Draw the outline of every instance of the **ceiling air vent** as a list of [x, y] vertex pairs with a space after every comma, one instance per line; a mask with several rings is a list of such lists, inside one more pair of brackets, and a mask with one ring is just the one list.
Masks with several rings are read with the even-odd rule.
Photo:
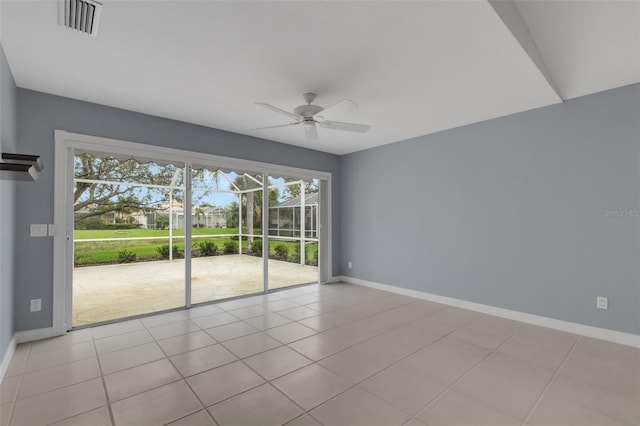
[[93, 36], [97, 36], [98, 27], [102, 4], [96, 1], [90, 0], [58, 0], [58, 24], [83, 33]]

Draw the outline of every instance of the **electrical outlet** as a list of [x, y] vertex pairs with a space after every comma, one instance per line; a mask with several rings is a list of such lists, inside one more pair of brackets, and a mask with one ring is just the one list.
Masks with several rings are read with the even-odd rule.
[[31, 299], [30, 304], [30, 312], [36, 312], [41, 311], [41, 299]]
[[351, 269], [352, 267], [352, 263], [350, 260], [348, 263], [348, 268]]
[[607, 297], [597, 296], [597, 301], [596, 306], [598, 309], [607, 310], [608, 308], [608, 299]]
[[57, 225], [53, 224], [48, 224], [48, 236], [56, 236], [57, 234]]

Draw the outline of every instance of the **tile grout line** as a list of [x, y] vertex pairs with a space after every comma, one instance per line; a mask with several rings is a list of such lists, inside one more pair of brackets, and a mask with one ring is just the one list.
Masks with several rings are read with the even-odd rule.
[[[484, 357], [474, 364], [464, 373], [457, 379], [448, 386], [434, 398], [419, 409], [416, 415], [433, 405], [457, 384], [470, 374], [478, 365], [496, 353], [506, 344], [523, 331], [527, 327], [524, 325], [512, 335], [491, 351]], [[514, 418], [513, 416], [497, 408], [488, 405], [481, 401], [477, 401], [476, 399], [463, 394], [465, 396], [483, 405], [498, 411], [510, 417]], [[455, 330], [450, 333], [442, 337], [447, 337], [455, 332]], [[415, 419], [415, 416], [411, 417]]]
[[[224, 348], [234, 355], [237, 359], [228, 363], [199, 372], [190, 376], [185, 377], [182, 373], [176, 366], [160, 345], [159, 344], [161, 350], [165, 355], [166, 359], [168, 359], [186, 384], [202, 406], [207, 415], [212, 418], [216, 425], [219, 425], [219, 423], [212, 414], [209, 413], [208, 408], [209, 408], [201, 399], [189, 383], [187, 379], [207, 372], [213, 370], [227, 366], [236, 362], [240, 362], [264, 380], [265, 382], [247, 389], [242, 392], [224, 399], [213, 404], [211, 406], [227, 401], [235, 397], [243, 394], [267, 383], [271, 385], [271, 382], [262, 376], [245, 363], [243, 358], [238, 357], [225, 346], [223, 342], [210, 335], [206, 330], [196, 324], [199, 328], [213, 339], [216, 343]], [[266, 351], [284, 346], [282, 343], [280, 346], [257, 353], [251, 356], [257, 355]], [[228, 323], [226, 324], [222, 324], [209, 328], [221, 327], [232, 323]], [[245, 320], [238, 318], [238, 321], [234, 321], [233, 323], [238, 322], [245, 323]], [[250, 334], [256, 334], [264, 331], [260, 330], [256, 330], [256, 332]], [[230, 311], [223, 311], [226, 312], [235, 317]], [[190, 413], [184, 418], [195, 413]], [[236, 338], [246, 337], [244, 336], [240, 336]], [[234, 340], [235, 339], [227, 339], [229, 340]], [[191, 351], [181, 352], [184, 353]], [[257, 306], [256, 304], [251, 306]], [[184, 334], [190, 334], [189, 332]], [[214, 345], [208, 345], [209, 347]]]
[[[314, 363], [303, 366], [298, 368], [290, 372], [277, 377], [271, 380], [268, 380], [257, 371], [244, 361], [246, 358], [240, 360], [245, 366], [256, 373], [260, 377], [266, 382], [234, 396], [238, 396], [265, 384], [268, 384], [288, 400], [296, 406], [302, 410], [302, 414], [293, 418], [289, 420], [283, 424], [287, 424], [302, 416], [308, 412], [294, 400], [293, 400], [275, 385], [272, 381], [291, 373], [298, 371], [311, 365]], [[286, 345], [282, 345], [284, 346], [279, 347], [286, 347]], [[213, 404], [215, 405], [219, 403]]]
[[[85, 383], [89, 381], [97, 379], [99, 377], [93, 377], [88, 379], [80, 381], [56, 388], [40, 393], [35, 394], [24, 398], [18, 398], [16, 393], [16, 400], [14, 401], [14, 405], [20, 400], [24, 400], [44, 395], [48, 393], [53, 392], [73, 386], [78, 384]], [[22, 378], [25, 374], [29, 374], [40, 371], [58, 367], [81, 361], [90, 359], [95, 357], [98, 363], [97, 354], [96, 355], [53, 365], [48, 367], [38, 369], [24, 373], [20, 374], [20, 380], [19, 387], [17, 392], [19, 392], [22, 384]], [[64, 420], [93, 410], [95, 409], [91, 409], [60, 420]], [[79, 342], [80, 343], [92, 343], [95, 352], [95, 346], [93, 343], [93, 337], [91, 341]], [[31, 345], [29, 345], [28, 353], [26, 357], [28, 358], [31, 353]], [[26, 358], [24, 367], [23, 365], [23, 371], [26, 364]], [[11, 424], [11, 418], [9, 424]], [[13, 409], [12, 414], [13, 416]], [[106, 390], [105, 393], [106, 396]]]
[[[158, 346], [164, 357], [171, 365], [179, 375], [180, 379], [139, 392], [121, 399], [120, 401], [127, 399], [158, 388], [182, 381], [191, 391], [201, 405], [203, 410], [207, 411], [206, 407], [197, 394], [190, 385], [183, 374], [177, 367], [171, 358], [158, 342], [167, 339], [174, 337], [191, 334], [192, 333], [186, 333], [161, 339], [156, 339], [149, 331], [149, 327], [141, 321], [143, 327], [152, 337], [154, 343]], [[199, 330], [193, 332], [203, 331], [208, 335], [205, 330], [189, 318], [185, 318], [185, 320], [195, 324]], [[118, 371], [125, 371], [128, 369], [137, 367], [141, 365], [145, 365], [159, 360], [151, 361]], [[196, 412], [190, 413], [178, 419], [173, 420], [172, 423], [194, 414], [201, 410], [197, 410]], [[215, 344], [204, 346], [206, 347], [213, 346], [221, 343], [211, 336], [210, 337], [214, 340]], [[158, 327], [175, 323], [181, 321], [176, 321], [156, 326]], [[218, 425], [218, 422], [207, 412], [208, 415], [213, 419], [215, 424]], [[191, 351], [181, 352], [184, 353]]]
[[[87, 379], [76, 382], [45, 391], [31, 395], [27, 397], [16, 399], [14, 402], [22, 401], [25, 400], [42, 396], [46, 394], [64, 389], [96, 379], [100, 377], [93, 377], [88, 379]], [[83, 360], [91, 359], [89, 358], [84, 358]], [[67, 364], [61, 364], [62, 366]], [[59, 366], [54, 366], [54, 368]]]
[[[229, 365], [236, 362], [241, 362], [245, 366], [256, 374], [261, 377], [264, 382], [258, 385], [254, 386], [239, 393], [228, 397], [213, 404], [211, 406], [219, 404], [246, 393], [257, 388], [266, 384], [268, 384], [277, 390], [281, 394], [290, 401], [301, 409], [303, 413], [293, 419], [286, 422], [288, 423], [307, 413], [305, 409], [292, 400], [285, 394], [276, 386], [272, 382], [272, 380], [269, 380], [258, 372], [245, 362], [245, 359], [276, 349], [286, 347], [288, 348], [287, 344], [281, 342], [276, 339], [274, 339], [280, 343], [280, 345], [276, 347], [265, 350], [251, 355], [247, 357], [241, 358], [236, 356], [238, 359], [223, 365], [206, 370], [187, 377], [192, 377], [209, 371]], [[204, 404], [200, 398], [190, 385], [187, 380], [187, 378], [183, 376], [179, 369], [178, 372], [199, 401], [204, 406], [204, 410], [208, 412], [208, 407]], [[270, 337], [266, 332], [268, 330], [280, 326], [276, 326], [262, 330], [258, 330], [257, 328], [255, 333], [250, 333], [250, 335], [259, 333], [263, 333]], [[314, 361], [309, 359], [311, 361], [311, 364], [306, 365], [296, 369], [292, 371], [277, 377], [278, 378], [290, 373], [297, 371], [314, 363]], [[218, 340], [211, 336], [216, 342], [226, 349], [229, 350], [224, 344], [224, 341]], [[249, 335], [244, 336], [239, 336], [235, 338], [226, 340], [228, 341], [248, 336]], [[298, 321], [291, 320], [289, 324], [298, 323]], [[246, 320], [239, 319], [238, 323], [239, 322], [246, 323]], [[217, 420], [210, 414], [209, 414], [214, 420], [218, 424]], [[306, 360], [308, 358], [301, 354]], [[219, 326], [227, 325], [228, 324], [223, 324]], [[319, 333], [316, 330], [315, 334]], [[205, 333], [207, 329], [203, 330]], [[254, 318], [262, 315], [259, 315]]]
[[[92, 347], [94, 348], [96, 361], [98, 362], [100, 373], [100, 378], [102, 382], [104, 391], [105, 391], [106, 401], [107, 407], [109, 412], [110, 420], [114, 425], [115, 423], [111, 406], [111, 402], [108, 397], [108, 393], [106, 388], [106, 384], [104, 378], [105, 374], [102, 368], [99, 356], [100, 354], [97, 349], [96, 340], [99, 340], [109, 338], [116, 337], [132, 333], [142, 330], [148, 331], [152, 338], [154, 343], [158, 344], [158, 341], [164, 339], [158, 339], [152, 335], [149, 331], [150, 328], [156, 327], [160, 327], [172, 324], [182, 320], [173, 321], [168, 323], [152, 326], [148, 326], [140, 319], [133, 319], [133, 321], [138, 320], [143, 328], [136, 330], [131, 330], [125, 331], [97, 339], [92, 336], [91, 339], [85, 342], [78, 342], [78, 344], [91, 342]], [[28, 358], [31, 352], [31, 345], [29, 345], [27, 355], [25, 355], [25, 360], [22, 365], [21, 372], [18, 376], [20, 377], [20, 382], [22, 381], [22, 377], [27, 374], [32, 372], [25, 373], [24, 371], [26, 367]], [[181, 380], [185, 381], [191, 390], [193, 391], [186, 381], [185, 377], [180, 372], [175, 366], [166, 353], [162, 347], [158, 345], [163, 354], [165, 359], [168, 359], [181, 377]], [[83, 358], [76, 360], [74, 360], [57, 365], [54, 365], [47, 367], [35, 370], [33, 372], [57, 367], [61, 365], [64, 365], [83, 360], [93, 358], [93, 356], [89, 357]], [[112, 351], [106, 352], [102, 355], [111, 353], [115, 353], [123, 351], [129, 349], [141, 346], [148, 343], [143, 343]], [[157, 386], [135, 394], [127, 396], [126, 398], [122, 398], [121, 400], [138, 395], [147, 391], [155, 389], [165, 385], [160, 385], [162, 386]], [[137, 367], [140, 365], [145, 365], [159, 360], [154, 360], [124, 369], [116, 371], [117, 372]], [[204, 331], [206, 334], [206, 330], [203, 329], [197, 324], [190, 319], [185, 317], [184, 320], [189, 321], [194, 324], [198, 327], [199, 331]], [[211, 336], [215, 343], [214, 344], [219, 344], [226, 348], [221, 342]], [[196, 397], [202, 405], [204, 410], [206, 410], [205, 405], [200, 400], [195, 392], [193, 392]], [[17, 394], [16, 399], [12, 404], [12, 416], [14, 411], [15, 405], [17, 401]], [[58, 389], [60, 389], [68, 387], [73, 385], [78, 383], [68, 385]], [[92, 410], [90, 410], [77, 414], [71, 417], [82, 414]], [[245, 321], [239, 318], [237, 322], [243, 322]], [[79, 383], [83, 383], [93, 379], [88, 379]], [[255, 332], [263, 332], [266, 330], [258, 330]], [[175, 383], [180, 380], [177, 380], [167, 384]], [[291, 320], [291, 323], [297, 323], [297, 321]], [[281, 343], [280, 347], [287, 346]], [[186, 334], [190, 333], [183, 333], [178, 335], [178, 336]], [[239, 357], [237, 361], [243, 361]], [[171, 336], [167, 338], [176, 337], [176, 336]], [[70, 417], [62, 419], [63, 420], [70, 418]], [[40, 394], [34, 395], [35, 396], [42, 395]], [[193, 414], [192, 412], [186, 416]], [[269, 383], [271, 382], [265, 379]], [[10, 418], [9, 421], [11, 421], [11, 417]], [[223, 364], [228, 365], [229, 364]]]
[[12, 404], [11, 402], [10, 412], [9, 414], [7, 426], [10, 426], [11, 424], [12, 419], [15, 408], [16, 403], [15, 400]]
[[[428, 317], [446, 309], [444, 308], [424, 315], [404, 323], [399, 324], [389, 329], [360, 342], [354, 344], [338, 351], [323, 357], [314, 362], [320, 363], [319, 362], [352, 348], [363, 343], [365, 343], [385, 334], [398, 329], [420, 319]], [[423, 346], [412, 352], [406, 356], [386, 367], [382, 370], [380, 372], [398, 363], [417, 352], [448, 336], [457, 330], [457, 328], [450, 332]], [[461, 324], [458, 328], [468, 324], [475, 319], [470, 319], [470, 320]], [[371, 377], [370, 375], [363, 380], [357, 383], [361, 383]], [[352, 323], [344, 324], [349, 325], [361, 320], [357, 320]], [[415, 327], [414, 328], [419, 330], [419, 328]]]
[[[448, 336], [457, 330], [457, 328], [449, 333], [440, 337], [424, 346], [421, 347], [411, 352], [405, 356], [362, 380], [356, 383], [354, 383], [341, 376], [319, 363], [322, 360], [343, 351], [340, 351], [321, 359], [317, 361], [313, 361], [313, 363], [337, 376], [351, 384], [348, 388], [313, 407], [308, 410], [304, 410], [307, 415], [320, 423], [310, 412], [325, 404], [336, 399], [347, 392], [355, 388], [357, 388], [368, 394], [374, 398], [392, 406], [408, 416], [410, 420], [413, 416], [405, 412], [391, 403], [373, 394], [361, 387], [359, 385], [370, 378], [388, 369], [421, 350]], [[409, 323], [405, 323], [384, 332], [364, 341], [349, 347], [350, 348], [370, 340], [381, 335], [399, 328]], [[439, 311], [440, 310], [424, 315], [419, 318], [424, 318]], [[463, 326], [474, 320], [472, 319], [460, 325]], [[277, 388], [274, 384], [273, 386]]]
[[353, 383], [341, 376], [320, 364], [318, 362], [322, 360], [314, 361], [313, 363], [337, 376], [351, 384], [348, 388], [324, 401], [308, 410], [304, 411], [312, 418], [320, 423], [310, 412], [329, 402], [336, 399], [345, 393], [355, 388], [359, 389], [379, 400], [394, 407], [403, 413], [408, 415], [410, 419], [413, 418], [410, 414], [406, 413], [394, 405], [367, 391], [366, 389], [359, 387], [360, 384], [372, 377], [390, 368], [394, 365], [400, 362], [419, 351], [435, 343], [448, 335], [447, 334], [412, 352], [406, 356], [375, 373], [356, 383]]
[[100, 378], [102, 383], [108, 410], [110, 420], [112, 425], [116, 425], [111, 405], [111, 403], [107, 389], [103, 371], [96, 345], [95, 340], [93, 337], [93, 330], [92, 332], [92, 341], [96, 355], [96, 359], [98, 364], [100, 374]]
[[[180, 371], [174, 366], [182, 378], [204, 408], [203, 409], [208, 412], [209, 407], [222, 403], [238, 396], [242, 395], [263, 385], [268, 384], [274, 388], [303, 411], [304, 413], [286, 422], [288, 423], [305, 414], [307, 411], [292, 400], [278, 388], [267, 379], [245, 362], [245, 359], [264, 353], [268, 351], [288, 346], [287, 345], [278, 341], [280, 345], [243, 358], [238, 357], [230, 351], [237, 359], [237, 360], [194, 374], [187, 377], [192, 377], [215, 369], [224, 367], [236, 362], [240, 362], [249, 369], [259, 376], [264, 382], [243, 391], [237, 394], [228, 397], [215, 403], [208, 407], [203, 402], [195, 391], [188, 382], [186, 377], [184, 377]], [[227, 350], [230, 350], [222, 343], [224, 342], [218, 340], [211, 336], [215, 341]], [[215, 417], [209, 413], [208, 414], [218, 426], [219, 424]], [[250, 334], [264, 333], [264, 330], [257, 330], [256, 333], [252, 333]], [[293, 371], [296, 371], [309, 365], [307, 365]], [[239, 338], [244, 337], [247, 335], [236, 337]], [[239, 322], [244, 322], [244, 320], [239, 320]], [[225, 323], [220, 326], [226, 325]], [[227, 339], [229, 340], [234, 340], [235, 339]]]
[[[219, 424], [215, 418], [209, 413], [208, 412], [207, 407], [200, 398], [188, 382], [187, 379], [182, 373], [176, 366], [164, 349], [158, 343], [159, 340], [164, 340], [162, 339], [157, 339], [150, 333], [155, 343], [157, 344], [164, 355], [165, 359], [167, 359], [171, 364], [180, 376], [180, 380], [177, 380], [170, 383], [169, 384], [173, 383], [177, 383], [179, 381], [183, 381], [191, 391], [194, 395], [202, 407], [202, 410], [206, 411], [208, 416], [212, 418], [214, 422], [218, 425]], [[216, 339], [208, 333], [207, 334], [206, 329], [204, 329], [196, 323], [190, 318], [186, 318], [184, 319], [196, 325], [199, 329], [198, 331], [203, 331], [213, 339], [215, 343], [213, 345], [209, 345], [207, 346], [212, 346], [216, 344], [218, 344], [225, 348], [225, 349], [229, 350], [226, 346], [222, 344], [222, 342]], [[191, 377], [205, 372], [208, 371], [231, 364], [239, 361], [243, 363], [243, 365], [246, 365], [242, 359], [236, 356], [237, 360], [209, 369], [199, 373], [194, 374], [187, 377]], [[125, 399], [146, 392], [150, 390], [156, 389], [160, 387], [164, 386], [167, 384], [159, 386], [158, 386], [129, 396], [125, 398], [122, 399]], [[217, 402], [219, 403], [225, 401], [255, 388], [264, 384], [264, 383], [261, 384], [245, 391], [237, 395], [234, 395], [222, 401]], [[233, 322], [243, 322], [245, 321], [241, 319], [232, 314], [230, 311], [226, 311], [222, 310], [228, 313], [239, 320]], [[149, 332], [149, 328], [153, 328], [153, 327], [149, 327], [141, 321], [142, 325], [147, 332]], [[160, 326], [171, 324], [180, 321], [174, 321], [176, 322], [171, 322], [169, 323], [156, 326], [155, 327], [162, 327]], [[191, 334], [189, 333], [183, 333], [176, 336], [171, 336], [167, 338], [176, 337], [182, 335]], [[194, 411], [194, 413], [190, 413], [185, 416], [184, 415], [181, 419], [187, 417], [195, 413]], [[141, 364], [141, 365], [145, 365], [156, 361], [152, 361], [145, 363]], [[266, 381], [266, 383], [270, 383], [270, 381], [268, 381], [264, 378], [262, 379]], [[258, 330], [257, 329], [256, 333], [262, 331]], [[222, 326], [227, 324], [222, 324], [218, 326]], [[281, 344], [279, 347], [285, 346]], [[191, 351], [185, 351], [187, 352], [182, 352], [184, 353], [189, 352]], [[125, 371], [126, 369], [122, 370], [119, 371]], [[180, 419], [176, 419], [175, 421], [180, 420]], [[236, 355], [231, 352], [234, 356]], [[134, 366], [133, 368], [137, 367], [138, 366]], [[254, 306], [258, 306], [256, 305], [251, 305]], [[244, 308], [240, 308], [238, 309], [242, 309]], [[141, 345], [137, 345], [135, 346], [139, 346]], [[215, 312], [214, 314], [211, 315], [215, 315]], [[249, 366], [246, 367], [250, 368]], [[242, 337], [244, 336], [239, 336]], [[276, 348], [271, 348], [274, 349]]]
[[[24, 371], [28, 359], [31, 353], [32, 346], [28, 345], [28, 352], [25, 357], [25, 361], [22, 368], [23, 372], [19, 375], [20, 379], [19, 387], [17, 391], [18, 392], [25, 374], [30, 374], [32, 373], [62, 366], [85, 360], [88, 360], [95, 357], [99, 367], [99, 372], [106, 398], [106, 406], [108, 409], [111, 423], [115, 424], [110, 401], [106, 387], [106, 383], [104, 379], [104, 372], [102, 368], [98, 351], [95, 343], [96, 339], [93, 338], [84, 342], [74, 343], [77, 344], [90, 343], [94, 349], [95, 355], [54, 365], [48, 367], [42, 368], [27, 372]], [[70, 387], [81, 383], [85, 383], [99, 377], [94, 377], [64, 386], [30, 396], [22, 399], [26, 399], [43, 395], [47, 393]], [[145, 344], [142, 344], [120, 349], [116, 351], [107, 352], [104, 354], [114, 353], [141, 346]], [[13, 402], [12, 412], [9, 421], [11, 422], [15, 407], [15, 403], [19, 400], [16, 393], [16, 398]], [[63, 419], [64, 420], [94, 410], [91, 409]], [[109, 337], [114, 337], [130, 333], [132, 331], [126, 331]], [[140, 365], [136, 365], [128, 368], [116, 371], [125, 371], [131, 368], [134, 368]], [[139, 392], [121, 399], [125, 399], [139, 394], [144, 392]], [[139, 364], [141, 365], [145, 365], [159, 360], [155, 360]], [[158, 386], [147, 390], [155, 389], [161, 386]], [[158, 343], [157, 342], [154, 337], [154, 343]], [[177, 381], [171, 382], [172, 383], [178, 382]], [[73, 344], [67, 346], [73, 346]]]
[[[181, 379], [189, 388], [196, 398], [200, 403], [203, 408], [216, 424], [219, 424], [217, 420], [209, 413], [207, 407], [196, 393], [188, 382], [186, 378], [175, 365], [168, 354], [165, 351], [158, 343], [158, 341], [163, 339], [157, 339], [152, 335], [151, 335], [154, 341], [158, 345], [165, 356], [165, 359], [169, 360], [169, 361], [176, 370], [181, 377]], [[236, 395], [230, 396], [230, 397], [216, 403], [217, 404], [221, 403], [235, 397], [243, 394], [258, 387], [268, 383], [270, 385], [282, 394], [280, 390], [268, 380], [260, 375], [258, 372], [255, 373], [265, 381], [265, 382], [244, 391]], [[232, 351], [231, 353], [238, 359], [223, 365], [206, 370], [187, 377], [190, 377], [218, 368], [231, 364], [235, 362], [240, 362], [252, 371], [256, 371], [249, 366], [244, 362], [244, 358], [237, 357]], [[227, 350], [229, 350], [223, 343], [223, 342], [216, 339], [208, 333], [206, 331], [206, 329], [204, 329], [196, 323], [190, 318], [185, 319], [193, 323], [202, 331], [203, 331], [208, 335], [215, 341], [214, 345], [219, 344]], [[232, 314], [231, 310], [227, 311], [222, 308], [224, 312], [228, 313], [234, 317], [239, 320], [233, 322], [240, 322], [247, 323], [242, 319]], [[260, 354], [272, 349], [274, 349], [287, 346], [281, 342], [278, 343], [282, 343], [278, 347], [265, 350], [255, 354], [251, 355], [252, 356]], [[265, 333], [266, 329], [264, 330], [257, 330], [256, 333], [251, 333], [254, 334], [259, 333], [263, 333], [269, 335]], [[143, 327], [149, 332], [149, 327], [141, 321]], [[303, 412], [302, 416], [307, 411], [300, 407]], [[297, 321], [289, 319], [293, 323], [297, 323]], [[191, 413], [183, 417], [184, 418], [195, 413]], [[288, 400], [290, 398], [283, 394]], [[226, 325], [227, 324], [222, 324], [218, 326]], [[258, 304], [250, 306], [258, 306]], [[297, 406], [293, 400], [292, 402]], [[188, 332], [183, 334], [189, 334]], [[238, 337], [244, 337], [243, 335]], [[144, 392], [139, 393], [135, 395], [137, 395]], [[242, 307], [238, 309], [243, 309]], [[271, 313], [270, 311], [266, 313]], [[171, 337], [176, 337], [175, 335]], [[228, 340], [233, 340], [232, 338]], [[213, 346], [212, 344], [208, 346]], [[159, 388], [157, 387], [152, 389]], [[293, 421], [294, 419], [289, 420]], [[262, 315], [258, 315], [257, 317]], [[216, 314], [211, 314], [214, 315]], [[266, 314], [261, 314], [264, 315]], [[273, 328], [275, 327], [270, 327]], [[187, 352], [182, 352], [185, 353]], [[149, 363], [144, 363], [147, 364]], [[176, 382], [171, 382], [174, 383]], [[179, 420], [181, 419], [176, 419]]]
[[18, 387], [15, 394], [14, 401], [12, 401], [11, 411], [8, 420], [8, 425], [11, 425], [14, 419], [13, 418], [18, 400], [18, 396], [21, 388], [27, 362], [31, 354], [32, 345], [29, 341], [27, 348], [27, 354], [26, 354], [20, 371], [18, 383]]
[[[171, 358], [166, 352], [162, 346], [157, 342], [164, 339], [157, 339], [150, 333], [153, 339], [155, 344], [159, 347], [161, 352], [164, 354], [164, 358], [168, 361], [178, 374], [181, 379], [152, 389], [156, 389], [163, 386], [181, 381], [186, 385], [201, 405], [203, 410], [211, 417], [216, 425], [220, 425], [219, 424], [208, 411], [205, 405], [197, 394], [188, 382], [185, 377], [182, 373], [177, 367]], [[186, 320], [196, 325], [199, 329], [199, 330], [204, 332], [208, 335], [214, 340], [214, 344], [220, 344], [220, 342], [212, 336], [211, 336], [201, 327], [190, 318], [185, 318]], [[178, 419], [172, 421], [171, 423], [194, 414], [199, 411], [188, 414]], [[147, 326], [142, 322], [143, 327], [148, 330]], [[204, 347], [214, 346], [213, 345], [209, 345]], [[191, 333], [185, 333], [186, 336]], [[138, 393], [138, 395], [145, 392], [144, 392]], [[177, 337], [176, 335], [171, 337]], [[186, 351], [185, 353], [190, 351]]]
[[550, 387], [556, 378], [574, 350], [579, 341], [581, 340], [582, 336], [578, 335], [578, 337], [573, 344], [552, 376], [547, 383], [545, 387], [537, 398], [523, 422], [523, 425], [527, 423], [530, 419], [537, 408]]
[[[418, 318], [416, 318], [407, 322], [396, 325], [389, 329], [373, 335], [366, 339], [352, 344], [335, 352], [331, 353], [316, 360], [312, 359], [312, 361], [318, 363], [325, 359], [352, 348], [358, 345], [374, 339], [379, 336], [399, 328], [419, 319], [426, 318], [448, 308], [444, 308], [433, 312], [428, 313]], [[375, 313], [367, 315], [366, 316], [340, 325], [317, 333], [313, 335], [300, 339], [298, 341], [317, 336], [327, 331], [334, 330], [342, 327], [351, 326], [369, 317], [377, 315], [404, 306], [404, 304], [396, 307], [391, 308]], [[292, 347], [291, 349], [308, 358], [308, 356]], [[462, 325], [465, 325], [474, 319], [472, 319]], [[425, 345], [425, 347], [435, 342], [435, 341]]]
[[[246, 390], [236, 395], [230, 397], [223, 400], [213, 405], [215, 405], [228, 400], [237, 396], [241, 395], [254, 389], [265, 384], [269, 384], [285, 397], [292, 402], [302, 410], [304, 413], [287, 422], [289, 423], [300, 417], [304, 416], [305, 414], [309, 416], [320, 423], [310, 412], [321, 406], [330, 401], [331, 401], [345, 393], [358, 386], [358, 383], [354, 384], [347, 380], [341, 377], [342, 379], [351, 384], [348, 388], [324, 401], [313, 407], [307, 410], [294, 401], [282, 391], [278, 387], [272, 383], [272, 381], [265, 378], [243, 361], [246, 358], [241, 358], [240, 361], [249, 368], [265, 380], [267, 382], [262, 384]], [[321, 360], [315, 361], [289, 347], [288, 344], [284, 344], [278, 347], [286, 347], [290, 349], [299, 354], [309, 360], [313, 362], [312, 363], [299, 368], [295, 370], [278, 377], [279, 378], [294, 372], [310, 366], [315, 364], [319, 367], [328, 371], [333, 374], [340, 378], [340, 376], [318, 363]], [[403, 323], [391, 329], [379, 334], [375, 335], [371, 339], [367, 339], [367, 341], [387, 332], [389, 332], [406, 324], [407, 323]], [[387, 309], [383, 311], [380, 311], [380, 313], [390, 310], [398, 308], [405, 305], [400, 305], [395, 307]], [[418, 349], [407, 356], [408, 356], [435, 342], [435, 341], [423, 347]], [[267, 351], [263, 351], [251, 356], [258, 355]], [[382, 400], [374, 395], [372, 396], [386, 403], [387, 402]], [[428, 316], [433, 313], [421, 316], [421, 318]], [[361, 319], [351, 322], [352, 323], [360, 321]], [[367, 316], [376, 315], [376, 314], [367, 315]], [[357, 344], [350, 346], [351, 348]], [[292, 321], [297, 323], [299, 321]], [[364, 343], [364, 341], [363, 341], [359, 343]], [[275, 347], [271, 349], [276, 349]], [[407, 358], [403, 357], [402, 359]], [[432, 312], [434, 313], [438, 311]], [[316, 333], [316, 335], [318, 334], [320, 333]], [[349, 348], [345, 348], [345, 350], [347, 349]], [[400, 360], [396, 362], [400, 362]], [[367, 391], [363, 389], [363, 391]], [[250, 357], [245, 357], [248, 358]]]
[[[22, 376], [51, 368], [58, 367], [62, 365], [68, 364], [85, 359], [93, 358], [94, 355], [91, 355], [80, 358], [49, 365], [45, 367], [41, 367], [31, 370], [27, 371], [27, 360], [25, 357], [25, 362], [23, 366], [22, 371], [20, 374]], [[87, 340], [88, 341], [73, 343], [69, 345], [62, 346], [57, 346], [49, 349], [56, 349], [67, 348], [71, 346], [77, 345], [81, 345], [87, 343], [91, 343], [91, 341]], [[29, 352], [27, 357], [30, 357], [32, 352], [32, 347], [30, 342], [29, 345]]]
[[[165, 359], [170, 362], [172, 366], [177, 372], [181, 379], [179, 379], [163, 384], [132, 394], [113, 402], [115, 403], [141, 394], [153, 390], [158, 389], [165, 386], [183, 381], [188, 385], [188, 384], [180, 372], [173, 363], [162, 347], [158, 344], [158, 340], [148, 331], [148, 327], [140, 320], [143, 329], [151, 335], [153, 342], [149, 342], [138, 345], [136, 345], [126, 348], [120, 349], [116, 351], [107, 352], [106, 354], [113, 353], [145, 345], [145, 344], [154, 343], [158, 346], [163, 354]], [[115, 426], [115, 420], [113, 416], [111, 404], [112, 402], [109, 398], [106, 388], [106, 384], [102, 370], [101, 363], [100, 365], [101, 373], [103, 384], [105, 388], [105, 393], [107, 396], [107, 401], [112, 422]], [[113, 374], [132, 369], [143, 365], [147, 365], [154, 362], [160, 361], [163, 359], [159, 359], [146, 362], [123, 369], [115, 371], [108, 374]], [[204, 408], [204, 404], [198, 399], [198, 400]], [[127, 332], [125, 332], [118, 335], [127, 334]], [[195, 413], [189, 413], [188, 416]], [[165, 325], [172, 323], [162, 324]], [[177, 419], [173, 421], [180, 420]]]
[[[216, 425], [219, 425], [219, 423], [208, 411], [207, 407], [203, 402], [184, 376], [182, 376], [182, 373], [174, 366], [178, 372], [178, 373], [181, 377], [182, 382], [183, 381], [193, 394], [201, 405], [203, 410], [206, 412], [209, 417], [211, 417]], [[181, 419], [186, 417], [187, 417], [196, 413], [201, 410], [191, 413], [187, 414], [187, 415], [182, 417]], [[180, 420], [180, 419], [176, 419], [170, 423]], [[224, 365], [228, 365], [230, 364], [226, 364]]]

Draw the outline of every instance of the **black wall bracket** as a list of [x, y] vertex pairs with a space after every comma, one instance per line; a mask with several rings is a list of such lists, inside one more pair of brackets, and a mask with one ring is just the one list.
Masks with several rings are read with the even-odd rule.
[[33, 155], [6, 153], [2, 153], [2, 162], [0, 162], [0, 180], [9, 180], [34, 181], [38, 179], [40, 173], [44, 167], [42, 162], [39, 156]]

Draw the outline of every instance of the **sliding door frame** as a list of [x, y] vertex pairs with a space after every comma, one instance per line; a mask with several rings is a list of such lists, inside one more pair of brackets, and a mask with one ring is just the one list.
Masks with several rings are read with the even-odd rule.
[[[268, 175], [295, 176], [307, 179], [318, 179], [326, 190], [321, 192], [321, 196], [325, 201], [326, 216], [321, 215], [321, 234], [326, 238], [319, 243], [319, 277], [320, 283], [328, 282], [332, 270], [331, 251], [331, 173], [261, 162], [233, 158], [119, 140], [72, 133], [62, 130], [54, 130], [55, 147], [54, 196], [54, 220], [57, 230], [54, 240], [53, 291], [53, 332], [61, 335], [72, 328], [73, 229], [73, 175], [74, 153], [75, 149], [110, 153], [114, 154], [184, 163], [187, 171], [192, 164], [208, 164], [223, 169], [251, 170], [263, 175], [263, 188], [268, 188]], [[264, 292], [268, 292], [268, 196], [263, 195], [262, 241], [263, 245], [263, 272]], [[190, 308], [191, 288], [189, 262], [185, 262], [185, 307]], [[191, 173], [185, 173], [185, 188], [190, 195], [191, 183]], [[185, 227], [191, 226], [191, 215], [185, 215]], [[185, 211], [190, 211], [191, 201], [186, 195]], [[190, 247], [186, 238], [189, 233], [185, 232], [185, 250]]]

